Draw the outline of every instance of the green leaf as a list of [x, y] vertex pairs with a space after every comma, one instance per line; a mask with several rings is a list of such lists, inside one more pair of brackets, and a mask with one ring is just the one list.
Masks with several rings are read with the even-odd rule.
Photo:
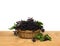
[[40, 41], [44, 41], [44, 37], [42, 36], [40, 39]]
[[47, 40], [51, 41], [51, 37], [47, 34], [43, 36], [43, 34], [41, 33], [37, 33], [39, 34], [35, 35], [35, 38], [41, 41], [43, 41]]
[[42, 33], [38, 33], [35, 37], [37, 39], [41, 41], [43, 41], [44, 40], [43, 35]]
[[47, 34], [43, 37], [49, 40], [50, 41], [51, 41], [51, 37]]
[[16, 25], [14, 22], [14, 24], [10, 29], [9, 27], [10, 30], [15, 29]]
[[38, 21], [36, 21], [39, 26], [43, 25], [43, 23]]

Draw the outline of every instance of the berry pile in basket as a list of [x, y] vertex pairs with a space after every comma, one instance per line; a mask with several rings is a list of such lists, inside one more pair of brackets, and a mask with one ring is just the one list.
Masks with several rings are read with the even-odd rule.
[[14, 25], [15, 26], [13, 26], [9, 29], [14, 29], [19, 30], [17, 29], [26, 30], [32, 30], [33, 32], [39, 29], [43, 32], [45, 31], [43, 27], [43, 23], [38, 21], [36, 21], [32, 18], [28, 18], [26, 21], [22, 20], [21, 21], [17, 21]]
[[43, 41], [50, 40], [51, 42], [51, 38], [48, 34], [44, 35], [41, 33], [42, 32], [46, 31], [45, 30], [43, 27], [43, 23], [39, 21], [37, 21], [32, 18], [28, 18], [26, 21], [22, 20], [21, 21], [17, 21], [14, 25], [14, 26], [11, 27], [10, 30], [13, 29], [15, 29], [14, 34], [14, 35], [18, 36], [16, 35], [20, 32], [18, 32], [19, 30], [24, 31], [28, 30], [33, 32], [33, 33], [38, 30], [42, 31], [40, 32], [38, 32], [38, 34], [33, 37], [32, 40], [34, 42], [37, 40]]

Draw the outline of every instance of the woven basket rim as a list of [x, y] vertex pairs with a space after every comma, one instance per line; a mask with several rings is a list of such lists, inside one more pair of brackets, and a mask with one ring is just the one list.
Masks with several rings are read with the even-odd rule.
[[[19, 32], [32, 32], [32, 30], [24, 30], [26, 31], [22, 30], [19, 30]], [[36, 32], [41, 31], [39, 30], [35, 30], [37, 31], [33, 31]]]

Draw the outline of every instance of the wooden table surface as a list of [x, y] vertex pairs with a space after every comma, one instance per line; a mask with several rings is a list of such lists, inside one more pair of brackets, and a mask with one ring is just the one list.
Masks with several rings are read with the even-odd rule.
[[52, 41], [46, 41], [42, 42], [38, 40], [36, 42], [32, 42], [32, 40], [30, 39], [23, 39], [16, 36], [15, 37], [12, 31], [0, 31], [0, 46], [60, 46], [60, 32], [58, 31], [49, 31], [44, 33], [45, 35], [45, 33], [49, 34], [52, 38]]

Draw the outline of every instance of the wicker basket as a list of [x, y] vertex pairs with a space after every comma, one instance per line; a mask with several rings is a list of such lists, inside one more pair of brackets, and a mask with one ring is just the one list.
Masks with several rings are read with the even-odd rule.
[[33, 32], [30, 30], [23, 31], [19, 30], [18, 36], [22, 38], [27, 38], [28, 39], [33, 38], [36, 34], [40, 33], [40, 30], [35, 30], [37, 31]]

